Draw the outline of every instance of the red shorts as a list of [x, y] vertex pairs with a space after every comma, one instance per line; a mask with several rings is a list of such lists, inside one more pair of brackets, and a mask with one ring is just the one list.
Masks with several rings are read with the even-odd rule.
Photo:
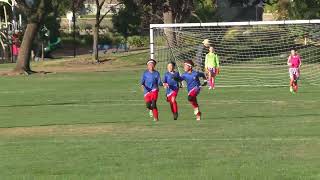
[[200, 93], [200, 88], [198, 87], [196, 87], [192, 89], [188, 94], [188, 96], [195, 97]]
[[178, 91], [172, 91], [171, 93], [167, 95], [167, 102], [170, 102], [173, 97], [175, 97], [176, 98], [178, 94]]
[[145, 102], [150, 102], [155, 100], [155, 102], [158, 98], [158, 92], [160, 91], [156, 90], [155, 91], [151, 91], [144, 95], [144, 98]]

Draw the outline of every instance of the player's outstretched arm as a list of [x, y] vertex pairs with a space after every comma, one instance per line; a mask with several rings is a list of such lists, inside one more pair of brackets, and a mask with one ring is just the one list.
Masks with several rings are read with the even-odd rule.
[[161, 80], [160, 74], [159, 72], [157, 77], [156, 81], [157, 79], [157, 83], [159, 86], [163, 86], [163, 84]]
[[143, 93], [145, 86], [144, 85], [140, 85], [142, 86], [140, 87]]
[[215, 59], [216, 61], [216, 72], [217, 70], [216, 74], [219, 74], [220, 72], [220, 59], [218, 55], [217, 54]]
[[299, 56], [299, 69], [301, 67], [302, 63], [301, 56]]
[[168, 83], [167, 82], [167, 78], [166, 74], [165, 74], [162, 81], [163, 82], [163, 86], [165, 89], [169, 87]]
[[174, 80], [178, 82], [182, 82], [184, 79], [182, 76], [178, 75], [177, 75], [173, 77]]
[[145, 73], [142, 74], [144, 75], [142, 75], [140, 83], [141, 87], [140, 87], [143, 92], [145, 88]]
[[207, 79], [206, 75], [204, 75], [206, 74], [202, 72], [198, 72], [198, 77], [200, 77], [204, 79]]
[[198, 77], [199, 77], [203, 79], [203, 84], [202, 82], [201, 86], [206, 86], [207, 84], [207, 78], [205, 74], [206, 73], [198, 72]]
[[291, 66], [291, 62], [290, 59], [291, 61], [291, 56], [289, 56], [287, 61], [287, 65], [290, 66]]

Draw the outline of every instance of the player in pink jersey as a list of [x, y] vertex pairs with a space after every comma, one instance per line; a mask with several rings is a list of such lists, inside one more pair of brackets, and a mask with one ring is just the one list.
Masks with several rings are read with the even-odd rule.
[[287, 63], [289, 67], [290, 85], [290, 92], [292, 93], [296, 93], [298, 90], [298, 84], [297, 82], [300, 76], [300, 73], [301, 59], [296, 50], [292, 49], [291, 52], [290, 57], [289, 55]]

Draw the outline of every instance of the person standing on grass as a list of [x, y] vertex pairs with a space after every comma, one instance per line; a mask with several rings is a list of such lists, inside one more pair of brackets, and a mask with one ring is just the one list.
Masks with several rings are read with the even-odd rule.
[[204, 79], [204, 85], [206, 85], [206, 77], [204, 73], [196, 71], [193, 70], [194, 64], [192, 61], [193, 60], [186, 60], [184, 63], [184, 69], [185, 73], [180, 77], [175, 79], [178, 81], [186, 81], [187, 85], [188, 95], [188, 100], [192, 106], [194, 110], [194, 115], [196, 115], [196, 120], [199, 121], [201, 120], [201, 114], [197, 100], [197, 97], [200, 92], [201, 88], [200, 78]]
[[205, 69], [208, 75], [209, 87], [209, 89], [214, 89], [215, 87], [215, 78], [218, 73], [219, 75], [219, 58], [217, 54], [215, 53], [214, 48], [215, 47], [211, 46], [209, 48], [209, 53], [206, 55], [205, 60]]
[[296, 93], [298, 90], [298, 82], [300, 75], [301, 59], [299, 55], [295, 49], [292, 49], [291, 52], [290, 56], [288, 58], [287, 64], [289, 67], [290, 85], [290, 92], [292, 93]]
[[18, 54], [19, 56], [20, 46], [19, 33], [14, 33], [12, 36], [12, 48], [13, 62], [16, 62], [17, 60]]
[[205, 70], [205, 57], [208, 52], [208, 49], [210, 45], [211, 44], [209, 39], [204, 39], [201, 45], [198, 46], [197, 49], [195, 60], [195, 63], [198, 70], [204, 72]]
[[177, 73], [175, 70], [176, 64], [175, 62], [169, 62], [167, 66], [167, 70], [168, 70], [165, 74], [163, 80], [163, 85], [166, 90], [167, 103], [168, 102], [169, 102], [173, 115], [173, 119], [176, 120], [178, 119], [178, 106], [176, 100], [178, 94], [179, 88], [179, 82], [175, 81], [177, 80], [174, 80], [181, 76], [180, 75], [178, 71]]
[[151, 59], [147, 61], [147, 69], [143, 74], [141, 78], [141, 87], [144, 93], [144, 99], [146, 103], [146, 106], [149, 111], [150, 118], [151, 117], [153, 117], [156, 122], [159, 120], [158, 115], [157, 101], [158, 97], [159, 90], [159, 86], [162, 85], [159, 72], [155, 70], [156, 62], [155, 60]]

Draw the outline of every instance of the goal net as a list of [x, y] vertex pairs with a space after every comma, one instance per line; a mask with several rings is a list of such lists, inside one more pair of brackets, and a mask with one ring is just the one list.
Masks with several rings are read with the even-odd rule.
[[319, 84], [320, 78], [320, 20], [302, 20], [298, 21], [273, 21], [251, 22], [205, 23], [171, 24], [154, 24], [150, 25], [150, 49], [151, 57], [158, 61], [157, 69], [163, 74], [166, 70], [166, 64], [170, 61], [174, 61], [177, 63], [179, 72], [183, 72], [183, 61], [189, 59], [195, 62], [197, 70], [202, 71], [206, 53], [208, 52], [208, 47], [203, 45], [203, 40], [208, 39], [220, 58], [220, 73], [216, 79], [217, 86], [280, 86], [288, 85], [288, 70], [287, 61], [291, 49], [296, 49], [302, 58], [301, 77], [303, 84]]

